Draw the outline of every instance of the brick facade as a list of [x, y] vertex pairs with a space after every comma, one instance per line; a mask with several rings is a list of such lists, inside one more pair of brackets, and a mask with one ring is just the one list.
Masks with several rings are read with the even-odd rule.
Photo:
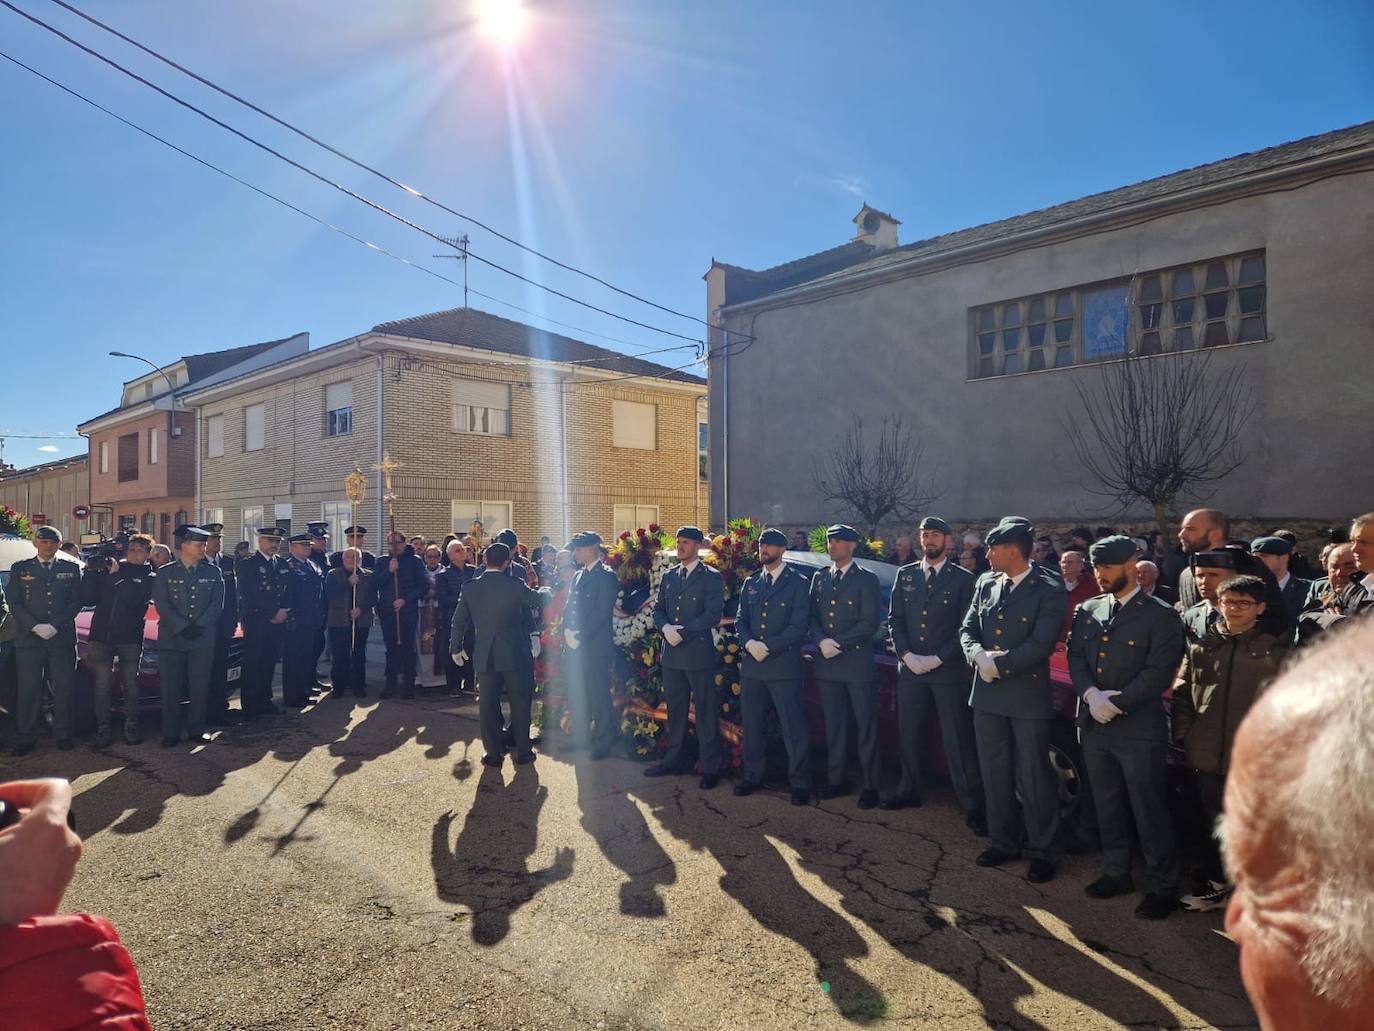
[[[181, 435], [173, 439], [169, 433], [169, 412], [152, 411], [91, 432], [89, 436], [91, 502], [103, 516], [108, 505], [110, 525], [116, 530], [126, 523], [151, 534], [163, 543], [171, 543], [171, 532], [180, 517], [191, 518], [194, 511], [196, 431], [194, 413], [180, 410], [174, 415]], [[137, 477], [120, 482], [120, 438], [136, 434], [138, 442]], [[156, 464], [150, 460], [150, 434], [155, 429], [158, 435]], [[108, 446], [108, 466], [105, 472], [100, 471], [101, 444]]]
[[47, 523], [57, 528], [65, 539], [75, 539], [83, 532], [90, 532], [101, 528], [96, 519], [78, 520], [71, 513], [76, 506], [90, 504], [87, 457], [83, 454], [26, 468], [7, 471], [0, 478], [0, 503], [29, 517], [38, 512], [47, 517]]

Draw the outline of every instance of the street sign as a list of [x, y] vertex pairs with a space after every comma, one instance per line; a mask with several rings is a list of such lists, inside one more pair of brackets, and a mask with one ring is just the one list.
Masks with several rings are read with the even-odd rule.
[[47, 522], [47, 516], [43, 513], [32, 513], [29, 517], [30, 526], [44, 526]]
[[90, 516], [91, 512], [90, 508], [85, 505], [76, 505], [72, 511], [72, 515], [79, 520], [85, 520]]

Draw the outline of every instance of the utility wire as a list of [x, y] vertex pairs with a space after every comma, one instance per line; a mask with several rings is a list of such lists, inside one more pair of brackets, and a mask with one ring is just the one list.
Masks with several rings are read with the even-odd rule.
[[[20, 8], [8, 0], [0, 0], [0, 4], [93, 57], [225, 130], [326, 185], [446, 246], [452, 246], [444, 237], [301, 163], [229, 124], [149, 80]], [[582, 307], [653, 332], [707, 347], [704, 340], [647, 323], [593, 304], [532, 279], [468, 250], [468, 256], [502, 273]]]
[[83, 11], [64, 0], [52, 0], [57, 5], [142, 51], [148, 55], [349, 163], [425, 202], [557, 267], [583, 277], [621, 295], [666, 313], [710, 327], [711, 323], [697, 316], [675, 310], [631, 291], [619, 287], [596, 275], [557, 259], [517, 240], [472, 216], [465, 214], [376, 168], [350, 155], [274, 114]]
[[[455, 286], [461, 285], [458, 281], [369, 241], [239, 177], [126, 118], [5, 52], [0, 50], [0, 57], [23, 69], [134, 130], [203, 166], [276, 203], [374, 251]], [[560, 363], [589, 366], [614, 362], [627, 358], [638, 358], [696, 348], [695, 344], [683, 344], [631, 354], [611, 354], [601, 358], [570, 360]], [[521, 311], [527, 310], [494, 296], [473, 290], [474, 294]], [[1, 436], [15, 437], [20, 435], [0, 433]], [[545, 320], [557, 325], [565, 325], [552, 320]]]

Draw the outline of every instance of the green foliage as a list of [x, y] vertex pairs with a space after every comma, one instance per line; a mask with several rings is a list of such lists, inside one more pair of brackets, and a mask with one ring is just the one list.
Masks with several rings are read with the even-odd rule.
[[7, 506], [0, 505], [0, 535], [10, 535], [31, 540], [33, 536], [33, 531], [26, 515], [22, 514]]

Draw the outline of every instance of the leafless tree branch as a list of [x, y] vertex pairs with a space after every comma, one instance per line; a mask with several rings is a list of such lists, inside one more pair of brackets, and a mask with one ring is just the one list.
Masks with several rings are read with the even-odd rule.
[[866, 435], [863, 417], [855, 415], [845, 436], [834, 445], [823, 461], [813, 460], [813, 478], [816, 488], [825, 500], [853, 513], [871, 538], [888, 518], [911, 520], [942, 495], [936, 487], [936, 478], [927, 461], [924, 446], [900, 415], [882, 417], [876, 435]]

